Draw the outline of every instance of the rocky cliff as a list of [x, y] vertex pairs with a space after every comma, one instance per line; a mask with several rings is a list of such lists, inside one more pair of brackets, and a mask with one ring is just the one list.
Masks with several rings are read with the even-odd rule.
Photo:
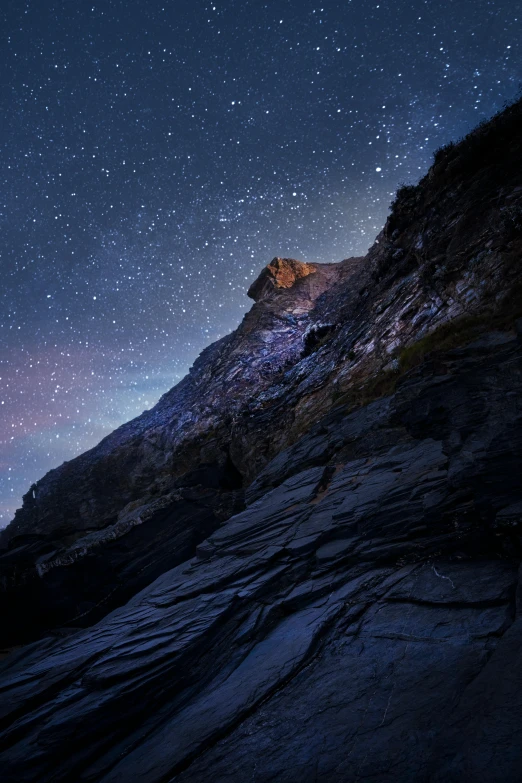
[[416, 187], [401, 187], [386, 225], [366, 257], [322, 265], [275, 258], [248, 290], [255, 303], [237, 331], [205, 350], [187, 377], [152, 409], [106, 438], [96, 448], [50, 473], [32, 488], [3, 536], [0, 560], [5, 644], [44, 638], [7, 656], [0, 672], [3, 760], [8, 781], [263, 781], [520, 780], [522, 681], [519, 571], [522, 512], [522, 283], [522, 103], [517, 103], [458, 143], [438, 152], [432, 169]]

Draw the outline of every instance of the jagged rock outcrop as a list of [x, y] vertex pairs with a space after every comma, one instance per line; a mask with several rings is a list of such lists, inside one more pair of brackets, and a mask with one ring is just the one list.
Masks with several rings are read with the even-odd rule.
[[[335, 267], [326, 267], [301, 262], [293, 259], [281, 258], [275, 258], [262, 272], [250, 287], [248, 291], [248, 296], [257, 302], [273, 296], [278, 290], [292, 288], [297, 281], [310, 275], [315, 275], [309, 282], [316, 284], [320, 279], [322, 290], [317, 289], [321, 294], [325, 289], [323, 281], [325, 277], [325, 273], [328, 269], [335, 277]], [[310, 300], [315, 300], [317, 296], [310, 296]]]
[[2, 539], [3, 635], [7, 644], [53, 633], [9, 655], [0, 668], [0, 706], [5, 780], [13, 781], [139, 781], [296, 781], [518, 781], [522, 764], [520, 578], [522, 506], [522, 327], [520, 258], [522, 253], [522, 104], [518, 102], [462, 142], [437, 153], [435, 165], [417, 187], [401, 188], [385, 228], [365, 258], [324, 265], [275, 258], [250, 289], [255, 304], [237, 331], [205, 350], [187, 377], [152, 409], [112, 434], [91, 451], [49, 473], [31, 491]]
[[12, 654], [0, 668], [4, 781], [102, 781], [106, 783], [177, 781], [344, 781], [364, 778], [373, 781], [518, 781], [522, 752], [518, 738], [522, 725], [522, 674], [519, 565], [522, 492], [522, 346], [515, 336], [490, 332], [475, 343], [447, 354], [436, 366], [423, 365], [399, 385], [395, 394], [349, 414], [338, 408], [263, 471], [251, 492], [249, 508], [228, 520], [199, 547], [195, 558], [170, 571], [94, 627], [55, 641], [46, 639]]
[[[249, 485], [266, 463], [300, 436], [338, 401], [361, 402], [369, 396], [358, 392], [386, 368], [393, 377], [402, 349], [444, 324], [464, 316], [489, 319], [498, 310], [513, 308], [522, 297], [519, 278], [522, 210], [520, 108], [519, 103], [459, 144], [440, 153], [433, 168], [418, 186], [401, 189], [386, 226], [365, 258], [349, 259], [338, 264], [305, 264], [289, 259], [274, 259], [249, 289], [257, 301], [237, 331], [205, 349], [186, 378], [162, 398], [154, 408], [115, 431], [92, 450], [50, 472], [30, 490], [11, 525], [0, 536], [0, 545], [10, 549], [0, 560], [0, 608], [8, 619], [0, 633], [0, 640], [6, 645], [37, 636], [42, 630], [64, 624], [89, 623], [122, 602], [165, 570], [185, 560], [194, 544], [241, 506], [241, 488]], [[184, 548], [172, 534], [172, 518], [185, 519], [185, 506], [178, 508], [177, 490], [200, 485], [204, 493], [205, 519]], [[148, 506], [171, 496], [170, 512], [148, 516], [148, 524], [127, 526], [129, 508]], [[164, 530], [156, 538], [148, 530], [158, 524]], [[143, 569], [142, 552], [148, 551], [148, 566]], [[193, 508], [195, 516], [201, 518], [201, 508]]]
[[242, 487], [266, 462], [269, 442], [275, 428], [261, 425], [252, 439], [234, 437], [250, 410], [256, 408], [264, 391], [300, 360], [316, 302], [329, 286], [349, 278], [359, 266], [356, 258], [337, 264], [312, 265], [276, 258], [261, 275], [263, 293], [235, 332], [205, 349], [186, 378], [163, 397], [153, 409], [115, 431], [92, 450], [50, 472], [30, 490], [11, 525], [0, 534], [0, 542], [9, 547], [0, 560], [0, 609], [6, 621], [0, 629], [0, 641], [7, 645], [37, 637], [45, 629], [63, 625], [91, 623], [135, 593], [167, 569], [187, 559], [200, 541], [242, 505]]

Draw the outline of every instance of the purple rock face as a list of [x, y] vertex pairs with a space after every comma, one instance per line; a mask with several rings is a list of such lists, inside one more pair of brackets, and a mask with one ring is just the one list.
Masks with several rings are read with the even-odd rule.
[[0, 562], [4, 644], [17, 647], [0, 666], [0, 716], [3, 780], [45, 783], [203, 781], [309, 783], [316, 781], [519, 781], [522, 764], [522, 673], [519, 566], [522, 555], [522, 345], [519, 326], [522, 192], [522, 107], [519, 103], [443, 154], [418, 187], [401, 189], [386, 226], [367, 257], [322, 265], [275, 258], [249, 290], [255, 304], [237, 331], [205, 350], [187, 377], [152, 409], [107, 437], [98, 447], [45, 476], [30, 492], [4, 537]]

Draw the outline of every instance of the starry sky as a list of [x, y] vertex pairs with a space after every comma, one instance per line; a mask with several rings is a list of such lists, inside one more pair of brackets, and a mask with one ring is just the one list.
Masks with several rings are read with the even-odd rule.
[[184, 375], [202, 348], [234, 328], [251, 304], [245, 295], [248, 285], [275, 254], [326, 263], [366, 252], [384, 222], [397, 185], [416, 181], [428, 170], [435, 148], [460, 137], [517, 95], [522, 77], [522, 0], [349, 0], [319, 3], [308, 0], [169, 0], [33, 1], [4, 0], [0, 12], [0, 230], [0, 525], [6, 525], [29, 485], [50, 469], [90, 447], [117, 426], [150, 407]]

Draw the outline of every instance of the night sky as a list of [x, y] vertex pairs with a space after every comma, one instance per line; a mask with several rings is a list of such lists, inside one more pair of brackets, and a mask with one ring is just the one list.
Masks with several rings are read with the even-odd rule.
[[522, 76], [522, 3], [515, 0], [418, 0], [337, 2], [220, 0], [65, 2], [4, 2], [0, 14], [0, 220], [2, 239], [0, 247], [0, 525], [8, 522], [30, 484], [50, 469], [90, 447], [118, 425], [150, 407], [183, 376], [203, 347], [233, 329], [251, 304], [245, 294], [249, 283], [275, 254], [328, 263], [365, 252], [383, 224], [397, 185], [417, 181], [427, 170], [435, 148], [461, 136], [516, 96]]

